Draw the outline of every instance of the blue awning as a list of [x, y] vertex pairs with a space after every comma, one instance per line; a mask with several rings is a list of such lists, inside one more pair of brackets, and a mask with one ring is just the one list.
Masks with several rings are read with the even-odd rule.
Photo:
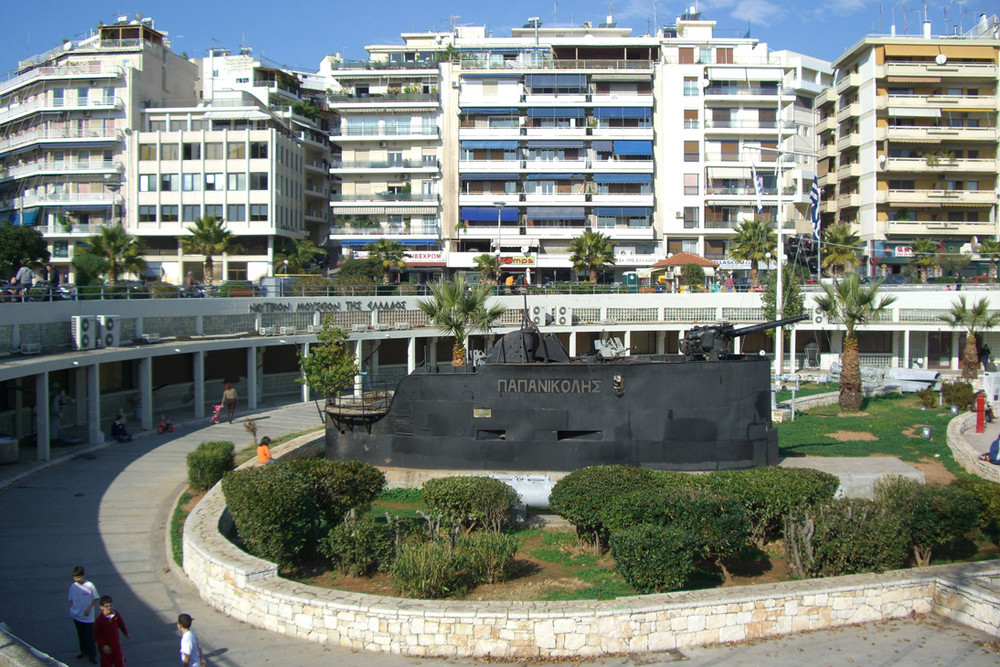
[[529, 149], [542, 148], [558, 148], [581, 149], [584, 147], [584, 142], [579, 140], [575, 141], [567, 140], [557, 141], [559, 140], [553, 140], [549, 141], [530, 141], [526, 144]]
[[652, 109], [648, 107], [594, 107], [594, 116], [598, 118], [650, 118], [652, 115]]
[[599, 207], [595, 209], [596, 215], [601, 216], [613, 217], [632, 216], [649, 216], [651, 212], [651, 208], [645, 207]]
[[517, 149], [517, 141], [497, 141], [475, 140], [461, 141], [461, 147], [463, 150], [468, 149]]
[[586, 74], [575, 74], [561, 73], [559, 74], [530, 74], [525, 76], [525, 85], [530, 88], [557, 88], [563, 90], [586, 90]]
[[635, 184], [650, 183], [652, 174], [632, 173], [622, 173], [618, 174], [594, 174], [594, 183], [608, 183]]
[[608, 152], [613, 150], [613, 141], [609, 140], [594, 140], [592, 143], [592, 147], [594, 151], [603, 152]]
[[[461, 207], [461, 219], [464, 221], [490, 221], [495, 222], [497, 219], [497, 207]], [[500, 221], [513, 222], [518, 220], [518, 212], [516, 207], [505, 207], [500, 210]]]
[[491, 107], [470, 107], [461, 109], [463, 113], [470, 114], [499, 115], [517, 115], [519, 109], [515, 108]]
[[496, 181], [517, 180], [518, 176], [517, 174], [503, 173], [494, 174], [474, 173], [464, 173], [460, 175], [461, 180], [491, 180]]
[[583, 174], [532, 174], [527, 176], [527, 180], [578, 180], [583, 178]]
[[617, 155], [648, 156], [652, 156], [652, 141], [616, 140], [614, 143], [614, 153]]
[[531, 118], [581, 118], [585, 116], [584, 109], [580, 108], [541, 107], [533, 107], [527, 109], [527, 116]]
[[527, 219], [542, 220], [583, 220], [585, 217], [585, 211], [583, 207], [528, 207], [526, 215]]
[[27, 210], [23, 211], [23, 217], [21, 212], [16, 211], [12, 214], [11, 219], [12, 225], [17, 226], [33, 226], [38, 216], [39, 210], [38, 208], [32, 208]]

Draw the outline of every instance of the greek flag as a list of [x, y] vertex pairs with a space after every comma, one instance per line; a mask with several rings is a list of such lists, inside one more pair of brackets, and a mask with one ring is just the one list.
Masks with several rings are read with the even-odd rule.
[[812, 206], [811, 213], [811, 222], [814, 236], [818, 242], [820, 239], [820, 227], [821, 223], [820, 216], [820, 190], [818, 184], [818, 178], [814, 176], [810, 197]]
[[755, 168], [755, 164], [751, 163], [752, 174], [756, 198], [756, 205], [758, 214], [763, 214], [763, 209], [761, 195], [763, 187], [762, 186], [762, 181]]

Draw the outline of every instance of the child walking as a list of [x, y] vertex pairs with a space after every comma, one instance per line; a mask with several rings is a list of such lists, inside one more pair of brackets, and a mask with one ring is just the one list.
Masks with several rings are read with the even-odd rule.
[[125, 661], [121, 647], [119, 632], [127, 638], [130, 638], [123, 617], [113, 607], [113, 601], [111, 596], [106, 595], [101, 597], [99, 601], [100, 609], [94, 624], [94, 638], [100, 654], [101, 662], [101, 667], [125, 667]]

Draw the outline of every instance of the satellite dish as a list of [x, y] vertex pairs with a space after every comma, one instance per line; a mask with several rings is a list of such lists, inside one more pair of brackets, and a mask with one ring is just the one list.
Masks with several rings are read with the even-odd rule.
[[944, 65], [947, 61], [947, 56], [943, 53], [939, 53], [935, 58], [935, 60], [936, 64], [940, 65]]

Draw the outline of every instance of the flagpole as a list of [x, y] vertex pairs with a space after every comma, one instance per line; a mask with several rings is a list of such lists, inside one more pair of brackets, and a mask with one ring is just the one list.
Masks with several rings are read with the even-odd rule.
[[[776, 248], [777, 252], [776, 265], [776, 272], [775, 317], [779, 320], [783, 318], [783, 281], [782, 260], [784, 253], [782, 227], [782, 179], [781, 164], [783, 156], [782, 147], [782, 91], [785, 71], [782, 66], [777, 93], [777, 131], [776, 176], [777, 201], [776, 224]], [[784, 340], [783, 342], [784, 327], [779, 327], [775, 332], [776, 375], [783, 375]]]

